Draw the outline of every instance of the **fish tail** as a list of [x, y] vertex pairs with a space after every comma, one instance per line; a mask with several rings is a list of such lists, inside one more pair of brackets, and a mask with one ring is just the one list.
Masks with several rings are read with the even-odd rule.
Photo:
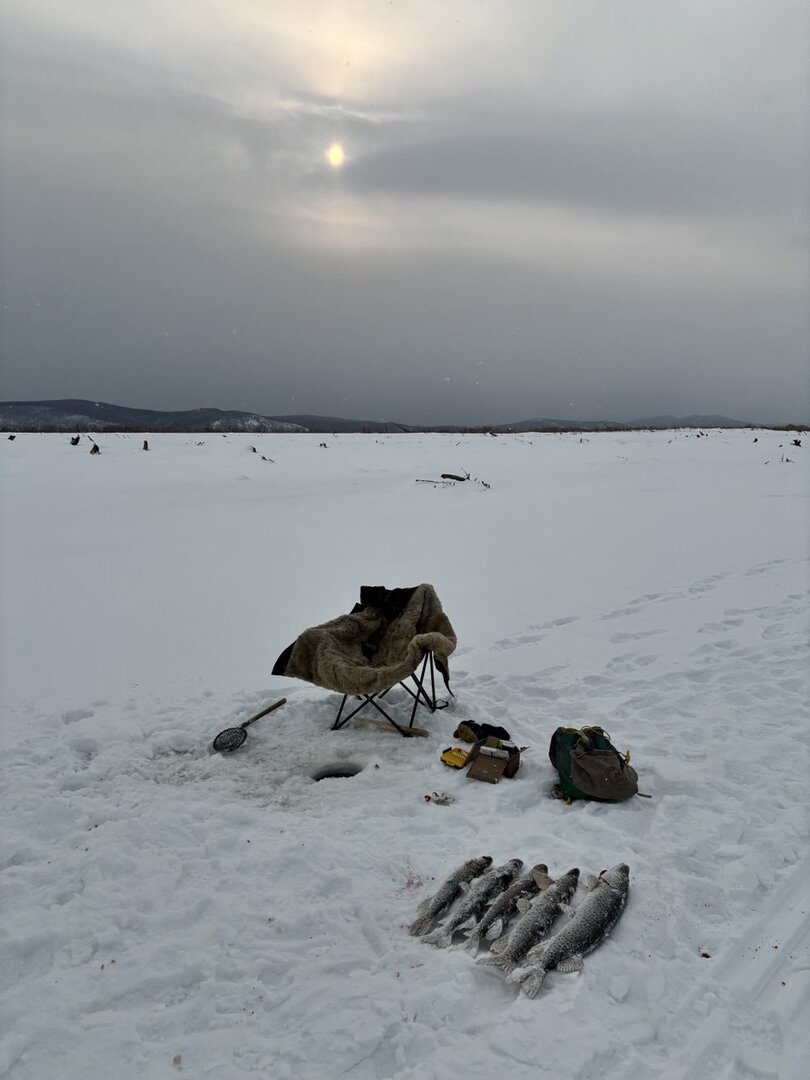
[[490, 952], [494, 954], [499, 954], [504, 952], [509, 946], [510, 938], [506, 936], [502, 936], [491, 942], [490, 947]]
[[479, 949], [480, 935], [475, 933], [471, 933], [463, 947], [474, 956], [476, 956]]
[[424, 938], [425, 941], [438, 947], [443, 949], [449, 947], [452, 941], [453, 931], [444, 929], [443, 927], [439, 927]]
[[539, 991], [542, 985], [546, 975], [546, 971], [543, 967], [534, 970], [520, 981], [520, 985], [523, 992], [528, 998], [535, 998]]
[[514, 971], [516, 966], [514, 962], [503, 956], [490, 953], [489, 955], [477, 960], [477, 963], [482, 966], [494, 967], [508, 976]]
[[430, 931], [434, 923], [434, 917], [428, 914], [423, 914], [416, 919], [409, 927], [410, 934], [414, 936], [422, 936]]

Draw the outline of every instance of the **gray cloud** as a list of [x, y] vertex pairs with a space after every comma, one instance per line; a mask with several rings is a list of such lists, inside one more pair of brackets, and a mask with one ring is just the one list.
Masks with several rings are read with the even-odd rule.
[[[392, 26], [391, 57], [340, 94], [328, 88], [322, 68], [337, 86], [349, 62], [351, 19], [331, 62], [327, 34], [309, 70], [308, 26], [273, 26], [257, 41], [245, 28], [266, 9], [244, 2], [224, 28], [203, 4], [192, 37], [161, 38], [162, 5], [155, 6], [156, 33], [107, 22], [97, 33], [92, 15], [67, 24], [46, 4], [37, 22], [17, 3], [5, 14], [2, 184], [3, 397], [85, 396], [150, 407], [238, 406], [273, 413], [300, 411], [474, 422], [538, 415], [623, 418], [646, 413], [711, 411], [774, 422], [807, 415], [806, 212], [807, 148], [802, 119], [798, 5], [780, 2], [729, 25], [726, 38], [694, 33], [700, 7], [656, 16], [646, 4], [619, 3], [615, 16], [582, 21], [590, 6], [517, 5], [507, 21], [499, 4], [464, 5], [476, 17], [456, 43], [448, 9]], [[331, 172], [321, 156], [333, 139], [346, 145], [347, 166]], [[486, 31], [488, 64], [482, 68], [476, 45]], [[542, 19], [553, 23], [538, 56]], [[399, 58], [400, 36], [413, 45]], [[110, 6], [125, 21], [128, 7]]]
[[800, 144], [790, 142], [781, 128], [769, 129], [756, 140], [707, 122], [699, 123], [659, 110], [639, 108], [633, 111], [562, 115], [526, 114], [518, 125], [510, 115], [505, 125], [491, 114], [485, 127], [479, 122], [455, 125], [442, 135], [409, 145], [396, 145], [363, 158], [348, 170], [348, 181], [364, 190], [388, 190], [403, 194], [415, 193], [580, 203], [631, 214], [657, 213], [742, 215], [748, 212], [797, 212], [805, 197]]

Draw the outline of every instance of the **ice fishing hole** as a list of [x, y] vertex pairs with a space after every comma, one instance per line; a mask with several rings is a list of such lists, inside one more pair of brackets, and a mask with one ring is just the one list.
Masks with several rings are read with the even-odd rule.
[[339, 761], [330, 763], [320, 767], [311, 774], [311, 778], [317, 782], [325, 779], [340, 778], [350, 778], [361, 772], [364, 767], [360, 764], [348, 761]]

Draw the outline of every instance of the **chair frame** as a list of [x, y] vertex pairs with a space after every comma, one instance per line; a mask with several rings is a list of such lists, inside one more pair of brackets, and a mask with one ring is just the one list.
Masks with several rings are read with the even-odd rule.
[[[404, 680], [399, 683], [414, 700], [409, 723], [407, 728], [398, 723], [379, 703], [378, 699], [385, 697], [394, 687], [390, 687], [377, 694], [355, 696], [364, 698], [350, 713], [343, 714], [349, 695], [344, 694], [339, 710], [331, 730], [339, 730], [354, 716], [369, 705], [374, 707], [403, 737], [411, 737], [417, 708], [420, 704], [433, 712], [447, 707], [448, 702], [436, 698], [435, 671], [433, 652], [427, 649], [418, 674], [415, 670], [409, 677], [416, 684], [416, 692]], [[430, 694], [426, 691], [425, 682], [428, 669], [430, 674]]]

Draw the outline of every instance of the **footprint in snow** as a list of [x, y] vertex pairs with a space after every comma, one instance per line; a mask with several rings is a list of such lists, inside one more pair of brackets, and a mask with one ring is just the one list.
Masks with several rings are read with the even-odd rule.
[[68, 725], [76, 723], [84, 719], [91, 718], [94, 714], [94, 709], [80, 708], [79, 709], [69, 710], [61, 714], [61, 719], [63, 724]]

